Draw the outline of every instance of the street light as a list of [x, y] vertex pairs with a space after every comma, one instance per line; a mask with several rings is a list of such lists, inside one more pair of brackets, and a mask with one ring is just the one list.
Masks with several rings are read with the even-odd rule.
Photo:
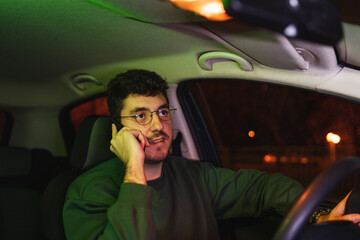
[[339, 143], [341, 139], [340, 136], [331, 132], [329, 132], [326, 137], [326, 139], [329, 143], [330, 149], [330, 159], [331, 163], [335, 162], [336, 158], [336, 154], [335, 145]]
[[326, 139], [329, 143], [339, 144], [337, 143], [339, 143], [341, 139], [340, 136], [331, 132], [327, 134]]

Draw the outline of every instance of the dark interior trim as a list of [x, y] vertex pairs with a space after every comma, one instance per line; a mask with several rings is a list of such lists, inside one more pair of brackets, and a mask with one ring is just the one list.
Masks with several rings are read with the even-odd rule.
[[216, 166], [221, 167], [222, 165], [215, 146], [213, 142], [205, 121], [201, 112], [194, 98], [189, 89], [189, 85], [196, 80], [190, 80], [188, 81], [184, 81], [179, 83], [177, 89], [177, 96], [192, 136], [194, 140], [194, 143], [199, 155], [200, 161], [206, 162], [210, 162]]

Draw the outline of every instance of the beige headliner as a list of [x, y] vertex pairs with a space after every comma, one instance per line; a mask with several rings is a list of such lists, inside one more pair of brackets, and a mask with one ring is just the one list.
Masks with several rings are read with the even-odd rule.
[[[84, 97], [105, 91], [107, 82], [117, 73], [130, 68], [143, 68], [157, 71], [172, 84], [184, 79], [199, 77], [218, 77], [241, 78], [275, 82], [312, 89], [334, 77], [342, 68], [337, 66], [335, 54], [331, 47], [311, 44], [301, 41], [289, 40], [278, 34], [250, 27], [234, 21], [217, 23], [209, 22], [194, 14], [177, 9], [169, 2], [162, 0], [108, 0], [102, 2], [112, 5], [113, 9], [105, 8], [90, 1], [70, 0], [49, 1], [45, 0], [30, 1], [16, 0], [9, 1], [1, 0], [0, 19], [1, 38], [0, 73], [0, 105], [9, 107], [14, 106], [63, 106]], [[197, 62], [199, 54], [210, 51], [222, 51], [237, 54], [254, 65], [254, 72], [243, 72], [233, 63], [216, 63], [212, 71], [206, 71], [200, 68]], [[72, 76], [84, 73], [89, 74], [98, 80], [99, 84], [82, 84], [88, 88], [84, 91], [77, 90], [71, 82]], [[309, 69], [302, 69], [304, 58], [297, 53], [299, 48], [314, 54], [316, 60], [311, 63]], [[360, 62], [358, 53], [350, 58], [346, 50], [356, 43], [349, 39], [342, 49], [344, 59], [351, 59], [351, 63], [356, 64]], [[349, 25], [350, 33], [358, 31], [357, 27]], [[124, 15], [137, 18], [129, 18]]]

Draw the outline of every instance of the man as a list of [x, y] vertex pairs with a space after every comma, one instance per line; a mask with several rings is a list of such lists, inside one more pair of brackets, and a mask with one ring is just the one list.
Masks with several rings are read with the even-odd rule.
[[[281, 215], [285, 214], [303, 191], [302, 187], [296, 182], [279, 174], [270, 175], [254, 170], [242, 170], [235, 172], [231, 170], [218, 168], [208, 164], [176, 157], [167, 157], [172, 139], [172, 114], [175, 110], [169, 104], [166, 92], [167, 86], [166, 82], [154, 72], [142, 70], [132, 70], [115, 77], [108, 86], [108, 100], [109, 110], [117, 126], [112, 125], [112, 137], [110, 149], [118, 157], [107, 161], [86, 172], [73, 182], [69, 189], [63, 211], [65, 231], [68, 239], [216, 239], [220, 239], [216, 220], [237, 217], [257, 216], [269, 211], [274, 211]], [[316, 220], [351, 218], [342, 215], [344, 210], [344, 200], [328, 215], [316, 216]], [[359, 215], [353, 215], [351, 221], [360, 222]]]

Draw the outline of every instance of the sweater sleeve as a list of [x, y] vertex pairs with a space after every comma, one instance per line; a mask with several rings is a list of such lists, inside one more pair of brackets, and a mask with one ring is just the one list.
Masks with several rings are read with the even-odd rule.
[[67, 239], [74, 239], [79, 240], [84, 239], [104, 239], [108, 240], [123, 239], [155, 239], [155, 226], [151, 208], [153, 189], [147, 186], [130, 183], [123, 183], [119, 186], [112, 181], [112, 179], [106, 176], [89, 176], [85, 179], [90, 179], [87, 184], [82, 181], [74, 182], [69, 189], [66, 199], [63, 211], [63, 216], [65, 232]]
[[274, 211], [283, 216], [287, 213], [303, 191], [302, 187], [298, 182], [280, 174], [268, 174], [255, 170], [246, 169], [235, 172], [229, 169], [217, 168], [209, 164], [204, 164], [201, 168], [203, 178], [213, 204], [215, 213], [219, 219], [226, 219], [234, 217], [256, 217], [265, 212]]

